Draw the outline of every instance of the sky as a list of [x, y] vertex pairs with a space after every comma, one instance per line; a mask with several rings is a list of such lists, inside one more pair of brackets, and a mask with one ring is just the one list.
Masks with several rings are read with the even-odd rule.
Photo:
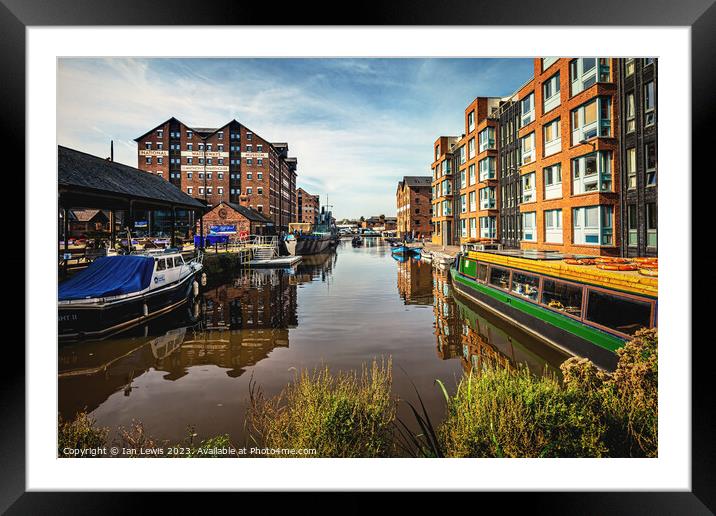
[[441, 134], [458, 136], [464, 132], [464, 108], [478, 96], [509, 96], [533, 75], [533, 59], [346, 59], [285, 59], [63, 58], [58, 63], [57, 128], [58, 144], [100, 156], [109, 157], [110, 140], [114, 140], [115, 160], [137, 167], [137, 145], [134, 139], [173, 116], [191, 127], [219, 127], [234, 118], [268, 141], [289, 143], [289, 154], [298, 158], [297, 186], [320, 196], [321, 203], [331, 205], [336, 219], [378, 215], [396, 216], [395, 194], [398, 182], [406, 175], [431, 175], [432, 145]]

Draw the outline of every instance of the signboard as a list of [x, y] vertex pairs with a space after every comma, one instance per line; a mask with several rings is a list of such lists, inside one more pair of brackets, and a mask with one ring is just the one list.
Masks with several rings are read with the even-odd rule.
[[229, 166], [225, 165], [221, 166], [222, 165], [203, 166], [205, 165], [181, 165], [181, 171], [188, 172], [204, 172], [205, 170], [208, 172], [229, 172]]
[[139, 155], [142, 156], [168, 156], [168, 151], [166, 150], [154, 150], [143, 149], [139, 150]]
[[137, 228], [144, 228], [148, 227], [148, 221], [135, 221], [134, 223], [134, 227]]
[[237, 231], [236, 225], [210, 225], [209, 230], [210, 234], [214, 235], [218, 235], [235, 234]]
[[242, 152], [241, 155], [244, 158], [268, 158], [268, 153], [260, 152]]
[[229, 152], [209, 151], [204, 152], [202, 151], [181, 151], [181, 157], [195, 157], [199, 158], [204, 157], [213, 158], [211, 157], [225, 158], [229, 158]]

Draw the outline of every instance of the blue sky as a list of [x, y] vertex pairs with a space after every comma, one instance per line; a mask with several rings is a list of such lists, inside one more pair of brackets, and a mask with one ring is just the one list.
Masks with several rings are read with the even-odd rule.
[[405, 175], [429, 175], [433, 143], [439, 135], [461, 135], [465, 106], [477, 96], [509, 96], [533, 75], [532, 59], [196, 59], [71, 58], [58, 61], [58, 143], [100, 156], [109, 156], [109, 140], [115, 140], [115, 160], [137, 166], [135, 138], [173, 115], [190, 126], [205, 127], [219, 126], [234, 118], [270, 141], [288, 141], [290, 154], [298, 158], [298, 185], [330, 202], [336, 218], [378, 215], [394, 216], [396, 183]]

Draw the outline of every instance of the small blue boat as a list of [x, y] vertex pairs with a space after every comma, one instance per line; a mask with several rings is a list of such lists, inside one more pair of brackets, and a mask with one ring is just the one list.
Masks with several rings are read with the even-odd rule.
[[420, 248], [412, 248], [402, 245], [395, 247], [391, 249], [392, 254], [409, 255], [420, 254], [421, 251]]

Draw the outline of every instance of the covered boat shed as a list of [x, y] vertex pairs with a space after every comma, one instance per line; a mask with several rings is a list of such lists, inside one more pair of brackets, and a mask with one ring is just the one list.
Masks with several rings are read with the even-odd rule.
[[[113, 248], [116, 240], [115, 212], [122, 211], [125, 215], [125, 225], [133, 229], [137, 212], [141, 210], [150, 212], [158, 210], [170, 212], [171, 245], [175, 247], [176, 210], [184, 210], [201, 219], [207, 209], [205, 204], [185, 193], [171, 183], [156, 175], [119, 163], [58, 145], [58, 204], [64, 226], [63, 236], [69, 234], [68, 227], [71, 210], [77, 208], [106, 210], [110, 212], [111, 241]], [[68, 238], [64, 238], [65, 254], [68, 248]]]

